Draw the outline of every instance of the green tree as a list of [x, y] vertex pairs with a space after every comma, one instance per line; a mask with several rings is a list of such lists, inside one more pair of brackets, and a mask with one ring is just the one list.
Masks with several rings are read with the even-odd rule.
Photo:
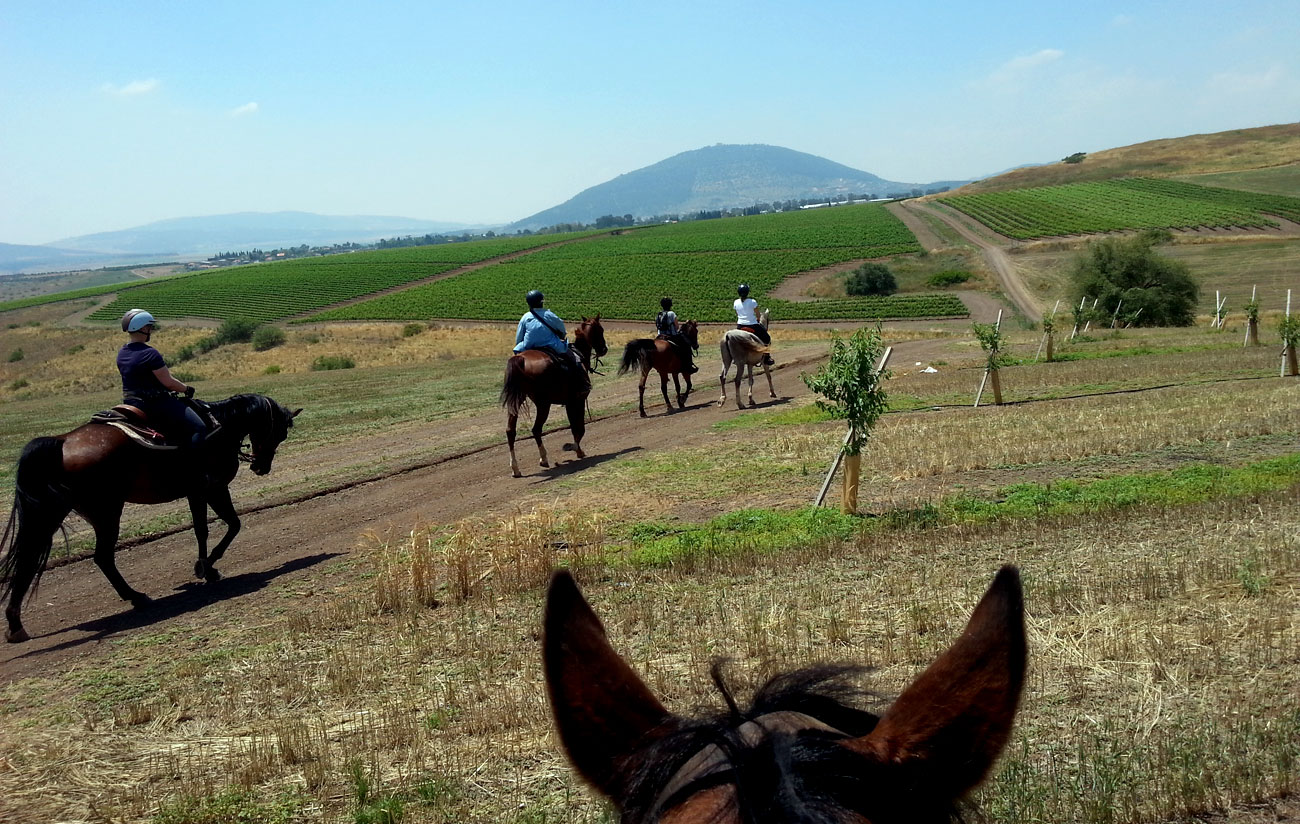
[[1137, 324], [1147, 326], [1185, 326], [1194, 324], [1199, 287], [1184, 263], [1160, 256], [1155, 247], [1171, 240], [1173, 236], [1165, 230], [1151, 230], [1131, 238], [1108, 238], [1090, 243], [1086, 252], [1076, 259], [1071, 277], [1075, 302], [1085, 296], [1098, 298], [1097, 312], [1107, 317], [1114, 313], [1122, 300], [1125, 310], [1137, 313]]
[[882, 263], [865, 263], [851, 272], [846, 281], [846, 292], [851, 295], [890, 295], [897, 291], [897, 282], [891, 270]]
[[1291, 376], [1300, 375], [1300, 357], [1297, 353], [1297, 347], [1300, 347], [1300, 315], [1290, 315], [1282, 318], [1279, 322], [1279, 334], [1284, 346], [1284, 370], [1286, 375]]

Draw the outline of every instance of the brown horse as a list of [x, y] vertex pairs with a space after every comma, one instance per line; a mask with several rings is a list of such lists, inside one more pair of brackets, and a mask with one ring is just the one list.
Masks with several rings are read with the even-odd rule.
[[599, 315], [590, 319], [584, 317], [574, 331], [574, 341], [571, 345], [580, 355], [586, 374], [566, 372], [549, 353], [538, 350], [525, 350], [508, 358], [500, 401], [507, 411], [507, 433], [512, 475], [521, 477], [515, 450], [516, 430], [520, 409], [529, 400], [537, 408], [532, 432], [540, 454], [539, 466], [549, 467], [548, 455], [542, 441], [542, 430], [553, 404], [565, 405], [574, 441], [564, 445], [566, 451], [573, 450], [581, 460], [585, 455], [580, 446], [585, 430], [585, 404], [590, 391], [589, 374], [595, 371], [592, 356], [603, 357], [608, 352]]
[[[672, 374], [679, 408], [685, 409], [685, 402], [692, 390], [691, 374], [683, 371], [685, 365], [675, 346], [661, 337], [656, 339], [634, 339], [627, 342], [618, 374], [623, 375], [639, 364], [641, 371], [639, 390], [640, 417], [647, 417], [644, 404], [644, 393], [648, 375], [651, 369], [657, 370], [661, 379], [661, 388], [668, 414], [675, 411], [666, 391], [668, 375]], [[680, 326], [681, 333], [689, 343], [693, 350], [698, 351], [698, 324], [693, 320], [688, 320]], [[682, 393], [680, 381], [682, 375], [686, 381], [686, 392]]]
[[[266, 396], [245, 393], [206, 406], [218, 426], [198, 454], [174, 448], [155, 449], [137, 444], [125, 433], [110, 425], [92, 422], [59, 436], [36, 438], [26, 445], [17, 464], [15, 504], [0, 542], [0, 552], [9, 551], [0, 563], [0, 599], [9, 594], [7, 641], [20, 642], [29, 639], [21, 621], [21, 603], [29, 588], [38, 583], [51, 551], [53, 534], [72, 510], [78, 513], [93, 527], [96, 538], [94, 559], [119, 596], [139, 609], [148, 605], [150, 597], [131, 588], [117, 569], [114, 557], [124, 503], [155, 504], [188, 498], [198, 548], [195, 575], [213, 584], [221, 578], [214, 566], [239, 531], [240, 523], [227, 488], [238, 470], [242, 440], [249, 438], [252, 453], [250, 469], [259, 476], [269, 472], [277, 449], [301, 409], [292, 412]], [[207, 550], [209, 505], [228, 527], [210, 554]]]
[[555, 573], [549, 589], [544, 628], [544, 665], [549, 696], [560, 739], [577, 771], [618, 807], [626, 824], [691, 824], [745, 822], [851, 822], [874, 824], [947, 822], [953, 820], [959, 800], [983, 779], [1008, 740], [1024, 679], [1027, 658], [1021, 586], [1015, 567], [1003, 567], [974, 611], [963, 634], [908, 687], [880, 717], [847, 703], [859, 694], [848, 683], [861, 667], [822, 666], [776, 676], [759, 690], [749, 711], [740, 711], [714, 664], [714, 679], [731, 711], [714, 720], [692, 720], [670, 713], [610, 645], [602, 625], [567, 572]]

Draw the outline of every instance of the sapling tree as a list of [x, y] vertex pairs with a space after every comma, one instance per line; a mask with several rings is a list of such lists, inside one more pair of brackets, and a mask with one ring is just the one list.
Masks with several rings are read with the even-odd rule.
[[826, 400], [816, 400], [817, 406], [835, 419], [848, 421], [849, 431], [842, 448], [845, 462], [843, 511], [856, 514], [860, 455], [873, 427], [888, 405], [883, 383], [890, 375], [884, 370], [877, 371], [876, 366], [885, 350], [879, 325], [873, 328], [861, 328], [846, 340], [836, 335], [832, 337], [829, 360], [814, 375], [801, 375], [806, 386]]
[[[995, 404], [1002, 405], [1002, 399], [999, 374], [999, 369], [1008, 363], [1008, 356], [1003, 353], [1005, 341], [1000, 331], [1000, 317], [999, 323], [989, 324], [973, 323], [973, 329], [982, 349], [986, 354], [986, 376], [990, 381], [993, 387]], [[976, 406], [979, 400], [977, 396]]]
[[1247, 318], [1247, 329], [1245, 345], [1249, 345], [1260, 346], [1258, 331], [1258, 327], [1260, 311], [1260, 303], [1253, 293], [1250, 301], [1243, 307]]
[[1042, 325], [1045, 337], [1046, 353], [1046, 362], [1052, 362], [1054, 355], [1054, 312], [1043, 314]]
[[1283, 345], [1284, 373], [1288, 376], [1300, 376], [1300, 361], [1297, 354], [1297, 346], [1300, 346], [1300, 314], [1284, 316], [1279, 323], [1279, 332]]

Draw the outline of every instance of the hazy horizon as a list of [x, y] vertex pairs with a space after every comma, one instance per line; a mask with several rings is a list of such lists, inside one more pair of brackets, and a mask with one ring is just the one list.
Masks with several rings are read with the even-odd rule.
[[680, 153], [720, 143], [774, 145], [819, 156], [890, 180], [922, 182], [977, 177], [1015, 166], [1163, 138], [1296, 121], [1300, 107], [1300, 21], [1292, 3], [1246, 0], [1231, 7], [1205, 2], [1129, 4], [1113, 2], [1023, 12], [1020, 3], [868, 5], [834, 1], [796, 9], [784, 3], [661, 4], [616, 9], [593, 3], [471, 5], [395, 3], [374, 7], [344, 3], [48, 4], [7, 2], [0, 37], [0, 103], [7, 114], [0, 142], [0, 242], [33, 245], [181, 217], [257, 212], [392, 216], [459, 224], [505, 224], [562, 203], [582, 190]]

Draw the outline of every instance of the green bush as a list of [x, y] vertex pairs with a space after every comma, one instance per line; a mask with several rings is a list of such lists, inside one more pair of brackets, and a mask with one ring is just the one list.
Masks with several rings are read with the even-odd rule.
[[408, 323], [402, 327], [402, 337], [411, 337], [419, 334], [423, 332], [425, 328], [424, 324], [416, 323]]
[[859, 296], [876, 295], [887, 296], [897, 291], [897, 283], [893, 274], [886, 265], [878, 263], [866, 263], [851, 272], [846, 281], [846, 290], [849, 295]]
[[1126, 317], [1135, 319], [1135, 326], [1188, 326], [1194, 324], [1199, 288], [1186, 263], [1159, 255], [1154, 247], [1171, 241], [1172, 235], [1164, 230], [1149, 230], [1137, 236], [1126, 238], [1108, 238], [1090, 243], [1086, 251], [1076, 258], [1071, 276], [1073, 296], [1072, 302], [1096, 300], [1097, 317], [1109, 318], [1122, 307]]
[[281, 366], [273, 364], [267, 366], [263, 371], [263, 375], [273, 375], [281, 373]]
[[247, 342], [251, 340], [259, 325], [258, 321], [236, 318], [232, 318], [223, 322], [216, 332], [217, 346], [225, 344]]
[[319, 356], [311, 364], [311, 371], [329, 371], [343, 369], [350, 369], [355, 367], [355, 363], [351, 358], [344, 356]]
[[927, 286], [934, 288], [942, 288], [967, 282], [971, 279], [972, 275], [968, 272], [959, 270], [945, 270], [929, 276], [926, 281]]
[[20, 361], [24, 359], [24, 351], [20, 348], [13, 350], [8, 357], [8, 362], [12, 363]]
[[17, 378], [9, 384], [9, 389], [16, 390], [27, 387], [30, 383], [24, 378]]
[[263, 326], [256, 329], [251, 338], [254, 351], [265, 351], [283, 344], [286, 339], [285, 333], [280, 328], [273, 326]]

